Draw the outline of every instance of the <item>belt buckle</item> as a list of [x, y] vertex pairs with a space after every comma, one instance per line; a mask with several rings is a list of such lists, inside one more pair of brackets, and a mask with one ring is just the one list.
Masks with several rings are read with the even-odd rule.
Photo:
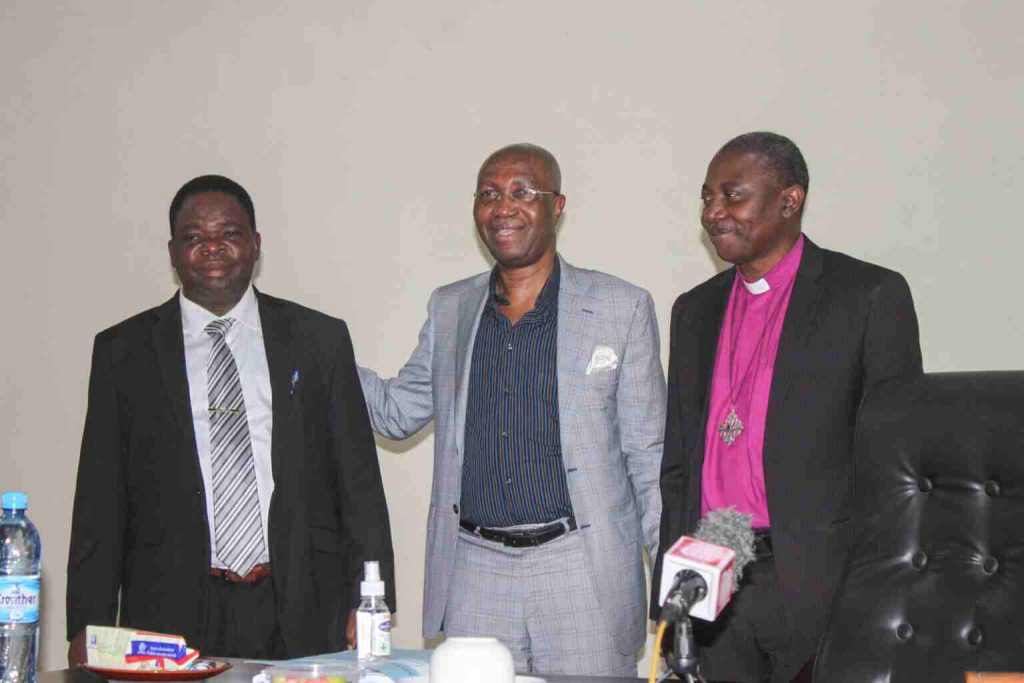
[[502, 544], [508, 547], [520, 548], [523, 547], [529, 547], [537, 545], [535, 538], [529, 536], [509, 533], [507, 533], [501, 540]]
[[568, 533], [573, 530], [572, 517], [562, 519], [529, 532], [510, 533], [506, 545], [513, 547], [535, 547], [556, 539]]
[[210, 567], [210, 575], [225, 583], [240, 584], [255, 584], [261, 582], [269, 576], [269, 566], [265, 563], [255, 565], [244, 577], [231, 570], [226, 568]]
[[224, 583], [241, 583], [242, 578], [229, 569], [217, 567], [210, 567], [210, 575]]

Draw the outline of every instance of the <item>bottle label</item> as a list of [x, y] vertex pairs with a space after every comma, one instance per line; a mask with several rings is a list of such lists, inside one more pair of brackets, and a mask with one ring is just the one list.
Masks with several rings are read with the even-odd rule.
[[389, 613], [376, 614], [374, 619], [375, 635], [373, 646], [373, 657], [387, 657], [391, 655], [391, 642], [390, 638], [391, 622]]
[[8, 575], [0, 576], [0, 622], [13, 623], [34, 623], [39, 621], [40, 574], [35, 575]]
[[357, 651], [358, 659], [365, 659], [391, 656], [391, 643], [390, 638], [391, 620], [389, 612], [357, 612]]

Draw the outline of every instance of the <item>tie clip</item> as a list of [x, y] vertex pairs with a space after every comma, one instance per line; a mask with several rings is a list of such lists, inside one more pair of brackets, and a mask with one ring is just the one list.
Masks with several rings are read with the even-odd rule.
[[220, 408], [210, 407], [209, 410], [210, 413], [216, 413], [237, 414], [241, 413], [241, 409], [235, 408]]

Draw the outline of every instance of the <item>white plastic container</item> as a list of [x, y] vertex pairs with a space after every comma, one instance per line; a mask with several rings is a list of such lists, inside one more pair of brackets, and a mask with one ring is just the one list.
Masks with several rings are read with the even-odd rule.
[[473, 637], [453, 637], [447, 639], [435, 649], [430, 661], [430, 683], [514, 683], [515, 677], [513, 658], [507, 647], [495, 638]]

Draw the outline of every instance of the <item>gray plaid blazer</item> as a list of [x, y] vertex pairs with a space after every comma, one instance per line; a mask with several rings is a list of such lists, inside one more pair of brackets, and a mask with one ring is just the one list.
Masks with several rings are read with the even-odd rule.
[[[624, 655], [636, 651], [645, 640], [646, 600], [642, 545], [646, 545], [650, 560], [657, 556], [660, 509], [659, 477], [665, 420], [666, 386], [660, 358], [658, 328], [651, 296], [645, 290], [603, 273], [575, 268], [560, 258], [562, 272], [558, 305], [558, 388], [562, 452], [573, 509], [586, 550], [588, 570], [610, 630]], [[427, 531], [423, 637], [434, 638], [440, 633], [451, 584], [452, 569], [458, 531], [462, 459], [470, 360], [478, 323], [488, 292], [489, 272], [435, 289], [428, 304], [428, 318], [420, 332], [417, 348], [395, 378], [383, 380], [370, 370], [358, 368], [373, 428], [380, 434], [395, 439], [404, 439], [435, 420], [433, 481]], [[587, 372], [593, 362], [608, 358], [610, 347], [618, 361]]]

